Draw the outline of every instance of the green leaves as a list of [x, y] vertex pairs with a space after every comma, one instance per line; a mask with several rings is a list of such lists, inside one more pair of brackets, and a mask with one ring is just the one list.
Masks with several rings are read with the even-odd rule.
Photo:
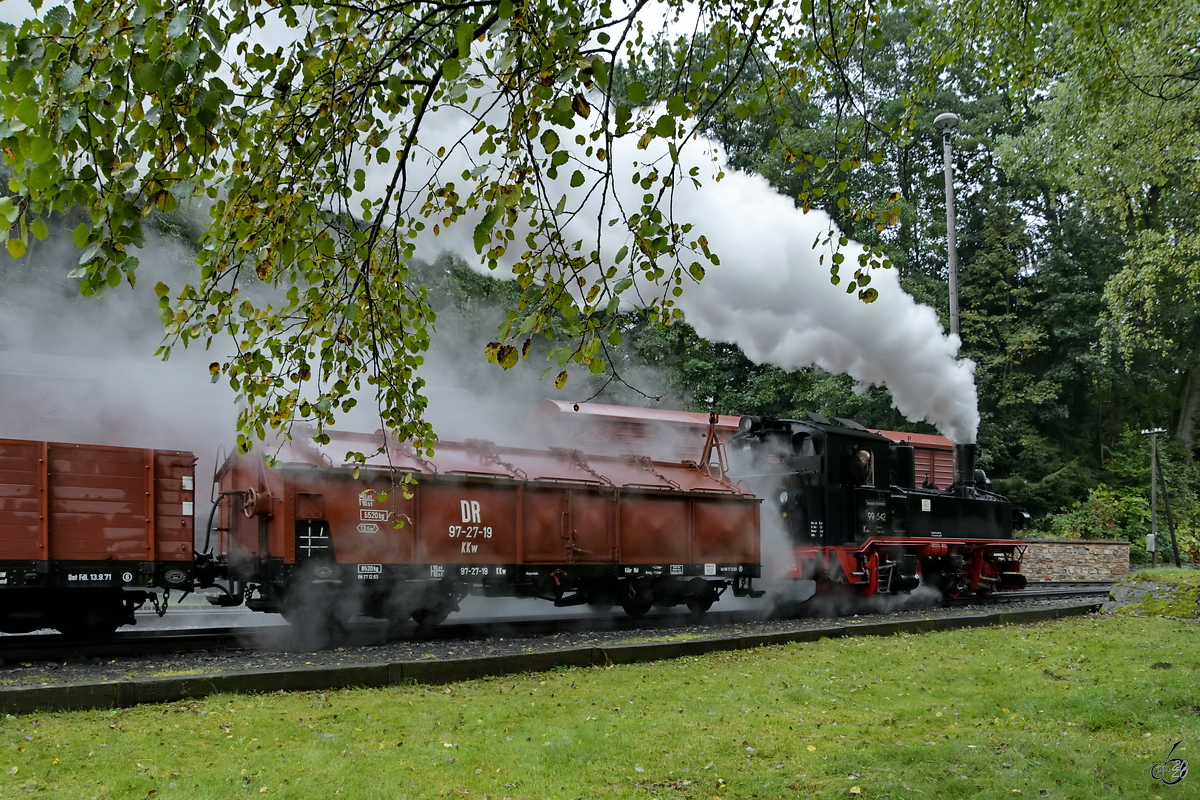
[[[673, 219], [672, 188], [707, 179], [682, 168], [686, 133], [704, 128], [721, 99], [735, 93], [751, 114], [770, 106], [758, 93], [810, 82], [820, 52], [795, 39], [816, 34], [787, 9], [743, 0], [703, 8], [706, 36], [678, 53], [657, 46], [632, 8], [590, 3], [379, 6], [323, 6], [302, 14], [295, 5], [246, 0], [211, 10], [159, 0], [139, 0], [121, 17], [100, 0], [81, 0], [14, 29], [0, 71], [0, 137], [13, 169], [7, 246], [13, 254], [47, 233], [50, 214], [78, 214], [71, 238], [82, 254], [73, 275], [84, 294], [100, 294], [136, 277], [135, 251], [145, 244], [144, 222], [204, 200], [195, 269], [173, 292], [160, 283], [155, 300], [169, 343], [200, 344], [231, 335], [237, 351], [214, 372], [237, 390], [243, 445], [301, 418], [321, 429], [350, 407], [358, 390], [374, 391], [386, 424], [402, 439], [429, 440], [418, 373], [434, 317], [422, 286], [407, 275], [418, 242], [471, 222], [470, 240], [482, 266], [511, 268], [521, 294], [486, 357], [507, 370], [531, 351], [532, 337], [549, 340], [551, 362], [603, 371], [622, 292], [645, 286], [654, 318], [664, 324], [680, 317], [673, 293], [688, 276], [699, 281], [715, 253], [693, 262], [689, 221]], [[613, 202], [614, 153], [626, 153], [625, 142], [642, 144], [635, 170], [642, 200], [627, 207]], [[747, 93], [740, 70], [775, 52], [784, 55], [760, 88]], [[566, 222], [581, 214], [580, 196], [605, 200], [592, 232], [572, 235]], [[287, 29], [270, 48], [255, 34], [268, 16]], [[611, 264], [600, 259], [612, 234], [625, 243]], [[444, 119], [470, 120], [449, 134]], [[657, 139], [667, 139], [669, 158], [659, 158]]]
[[17, 103], [15, 110], [15, 116], [25, 127], [36, 127], [39, 116], [39, 110], [36, 100], [32, 97], [26, 96]]
[[455, 37], [457, 44], [459, 58], [467, 58], [470, 54], [470, 46], [474, 36], [475, 25], [470, 22], [460, 22], [455, 29]]

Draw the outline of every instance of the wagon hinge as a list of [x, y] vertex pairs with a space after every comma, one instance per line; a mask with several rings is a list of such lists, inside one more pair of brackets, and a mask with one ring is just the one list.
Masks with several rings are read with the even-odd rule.
[[639, 466], [643, 469], [659, 478], [675, 489], [680, 490], [681, 488], [679, 484], [661, 473], [654, 467], [652, 459], [646, 456], [630, 454], [627, 456], [631, 462]]
[[716, 481], [724, 486], [737, 491], [743, 491], [750, 493], [748, 487], [744, 485], [740, 487], [736, 485], [723, 473], [719, 469], [715, 475], [698, 462], [683, 459], [680, 463], [686, 467]]
[[587, 472], [601, 482], [614, 489], [617, 488], [609, 478], [595, 471], [585, 459], [582, 452], [578, 450], [566, 448], [551, 448], [552, 452], [560, 455], [568, 459], [571, 463]]
[[430, 462], [421, 457], [418, 453], [415, 448], [411, 446], [408, 442], [397, 442], [397, 444], [404, 454], [415, 460], [433, 474], [438, 474], [437, 468]]
[[526, 472], [509, 462], [502, 459], [499, 454], [494, 443], [488, 440], [474, 439], [468, 439], [464, 442], [486, 459], [506, 468], [512, 473], [523, 480], [528, 480], [528, 476]]

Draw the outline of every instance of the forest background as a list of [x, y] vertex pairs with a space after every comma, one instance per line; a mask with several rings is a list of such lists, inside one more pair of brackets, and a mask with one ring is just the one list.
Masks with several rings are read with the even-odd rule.
[[[811, 83], [789, 91], [767, 77], [772, 60], [750, 50], [704, 118], [702, 132], [723, 145], [734, 168], [759, 174], [800, 206], [825, 210], [845, 233], [887, 257], [908, 292], [947, 319], [946, 226], [941, 137], [931, 122], [947, 110], [962, 118], [954, 133], [962, 356], [975, 361], [981, 415], [980, 460], [1002, 492], [1034, 513], [1037, 536], [1129, 539], [1134, 560], [1148, 560], [1144, 539], [1150, 528], [1148, 429], [1159, 428], [1162, 456], [1181, 547], [1192, 560], [1200, 559], [1200, 470], [1194, 458], [1200, 408], [1200, 52], [1200, 10], [1188, 3], [1169, 0], [1149, 8], [1111, 0], [1033, 4], [1017, 2], [942, 4], [924, 1], [867, 5], [875, 21], [849, 69], [818, 92]], [[751, 362], [734, 344], [705, 341], [682, 319], [667, 325], [654, 310], [609, 314], [606, 370], [581, 370], [574, 393], [608, 402], [791, 417], [812, 411], [889, 429], [933, 432], [900, 417], [884, 387], [856, 387], [851, 379], [812, 368], [790, 371]], [[467, 341], [493, 334], [499, 310], [517, 308], [527, 287], [481, 274], [453, 255], [430, 262], [410, 260], [407, 284], [423, 286], [442, 326], [468, 331]], [[703, 37], [680, 38], [666, 31], [647, 40], [647, 58], [624, 62], [612, 73], [611, 93], [637, 106], [671, 105], [679, 67], [706, 45]], [[146, 214], [156, 231], [202, 251], [202, 231], [183, 210], [152, 211]], [[70, 237], [76, 219], [66, 213], [34, 237]], [[5, 281], [32, 280], [22, 261], [4, 258]], [[21, 236], [9, 239], [9, 253], [19, 258], [30, 238], [21, 215]], [[107, 279], [99, 272], [82, 276], [95, 290]], [[832, 192], [813, 174], [835, 174]]]

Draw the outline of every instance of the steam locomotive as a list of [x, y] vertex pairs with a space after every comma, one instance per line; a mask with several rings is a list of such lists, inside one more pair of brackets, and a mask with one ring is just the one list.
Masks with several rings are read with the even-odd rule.
[[789, 578], [815, 580], [823, 590], [848, 587], [864, 596], [912, 591], [924, 582], [948, 596], [1025, 588], [1026, 580], [1019, 570], [1025, 546], [1013, 538], [1013, 530], [1027, 525], [1029, 515], [992, 491], [985, 472], [974, 467], [974, 445], [955, 446], [956, 481], [944, 491], [931, 484], [916, 486], [915, 447], [888, 438], [848, 419], [829, 419], [811, 412], [806, 420], [741, 418], [738, 432], [728, 443], [731, 474], [777, 510], [795, 557]]
[[[1012, 532], [1027, 517], [989, 489], [985, 475], [973, 468], [971, 446], [958, 447], [956, 479], [950, 487], [917, 486], [914, 448], [852, 422], [810, 414], [806, 420], [743, 419], [724, 443], [717, 417], [711, 418], [698, 459], [662, 459], [627, 453], [588, 454], [573, 448], [526, 449], [499, 447], [486, 441], [443, 442], [432, 457], [381, 434], [331, 432], [328, 444], [285, 441], [268, 466], [260, 454], [232, 455], [217, 469], [213, 504], [199, 549], [193, 548], [194, 460], [189, 453], [0, 440], [0, 630], [13, 633], [51, 626], [68, 633], [105, 633], [132, 622], [135, 609], [178, 592], [217, 587], [212, 603], [277, 613], [314, 631], [333, 630], [358, 614], [424, 625], [441, 623], [466, 595], [543, 598], [559, 605], [619, 606], [636, 617], [656, 606], [684, 605], [699, 615], [724, 595], [762, 597], [761, 528], [779, 521], [795, 558], [780, 577], [863, 596], [908, 592], [925, 583], [950, 596], [1023, 588], [1022, 546]], [[346, 452], [375, 452], [363, 466], [343, 461]]]

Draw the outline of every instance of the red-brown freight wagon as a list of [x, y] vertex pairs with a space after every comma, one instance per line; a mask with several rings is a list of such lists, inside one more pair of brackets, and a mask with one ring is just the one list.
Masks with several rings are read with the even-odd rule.
[[51, 626], [67, 633], [105, 633], [132, 621], [134, 610], [171, 588], [191, 588], [193, 569], [194, 456], [190, 452], [0, 439], [0, 631], [18, 633]]
[[704, 611], [729, 588], [738, 596], [756, 595], [751, 580], [759, 575], [759, 499], [722, 478], [711, 476], [694, 465], [630, 456], [591, 456], [575, 450], [499, 448], [486, 441], [438, 442], [435, 456], [426, 458], [392, 439], [360, 469], [342, 461], [347, 452], [374, 453], [384, 440], [382, 436], [331, 432], [329, 445], [294, 441], [285, 444], [268, 467], [260, 454], [231, 456], [217, 474], [220, 496], [217, 558], [235, 580], [235, 593], [256, 610], [279, 611], [292, 620], [339, 622], [359, 613], [399, 622], [411, 616], [420, 624], [437, 624], [469, 593], [550, 599], [557, 605], [621, 605], [634, 616], [656, 605], [686, 604], [696, 613]]

